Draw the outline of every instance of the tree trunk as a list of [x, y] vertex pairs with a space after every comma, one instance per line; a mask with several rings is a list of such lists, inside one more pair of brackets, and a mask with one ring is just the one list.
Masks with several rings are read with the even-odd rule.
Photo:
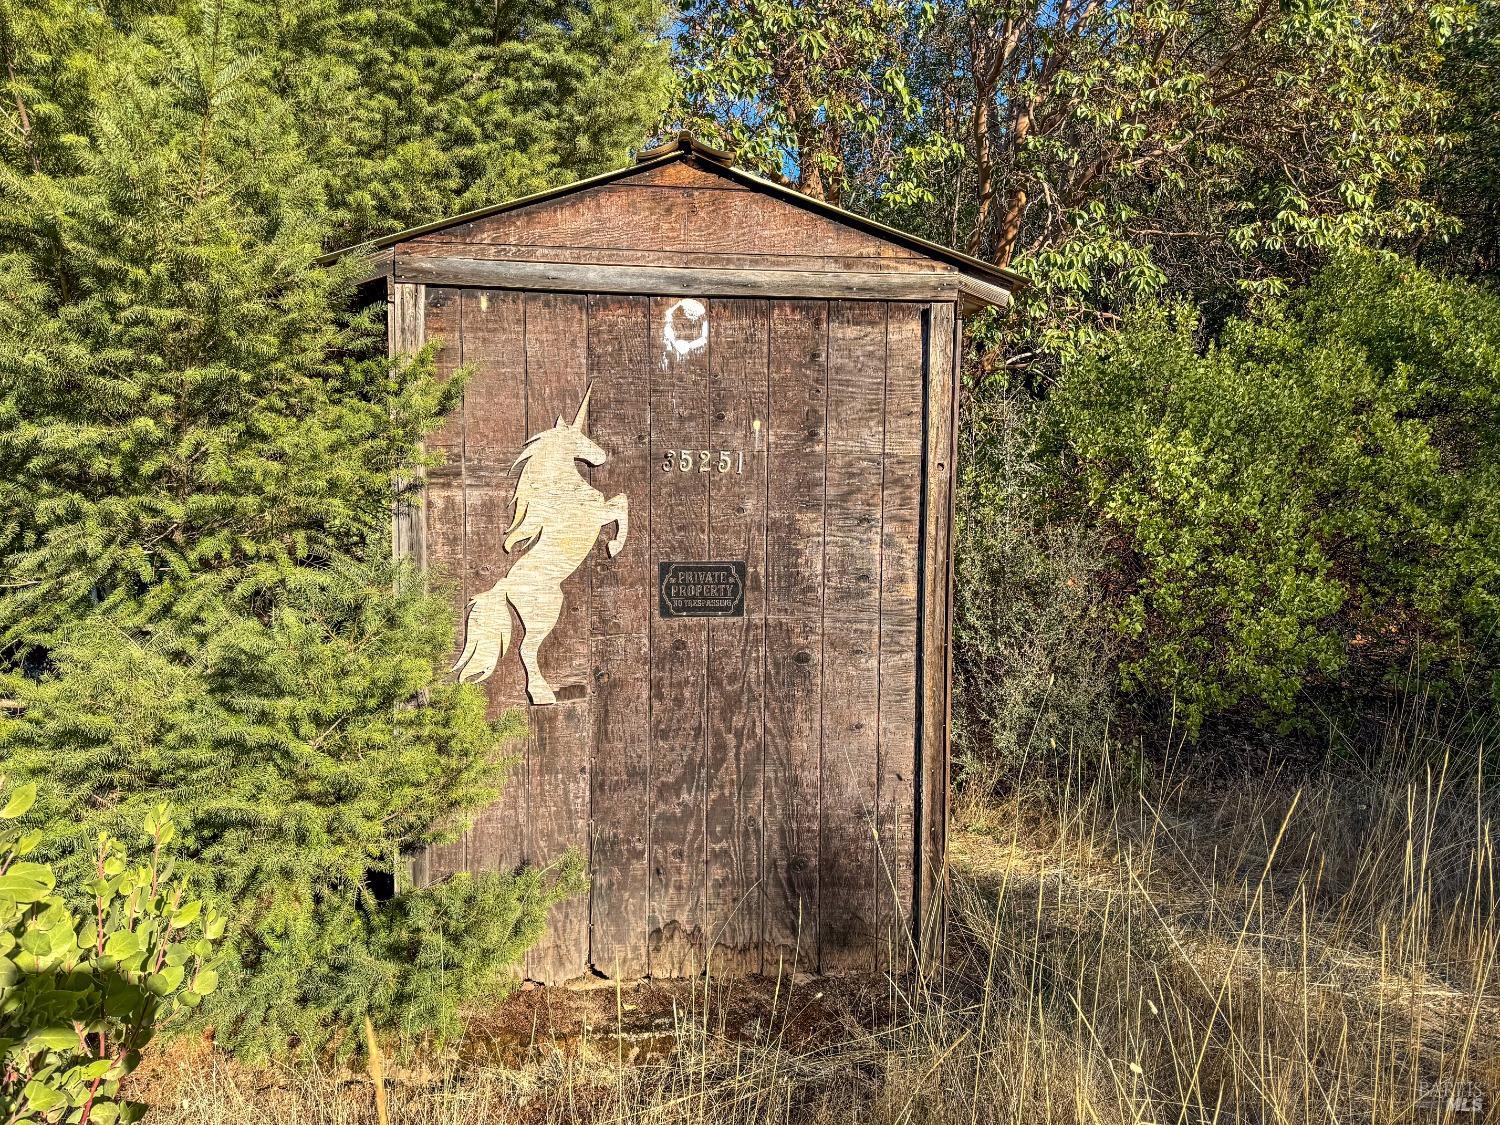
[[[1017, 186], [1011, 191], [1005, 211], [1001, 218], [994, 257], [994, 262], [1003, 267], [1008, 266], [1014, 256], [1029, 195], [1024, 188]], [[1011, 140], [1011, 152], [1018, 157], [1032, 128], [1034, 103], [1017, 114], [1015, 126]], [[1012, 167], [1019, 163], [1013, 159]]]
[[1012, 192], [1001, 223], [994, 261], [1001, 267], [1008, 267], [1014, 255], [1028, 198], [1026, 191], [1019, 188]]
[[977, 196], [978, 204], [967, 247], [969, 253], [976, 256], [981, 254], [985, 237], [989, 230], [994, 193], [994, 171], [990, 136], [993, 114], [991, 95], [982, 89], [977, 91], [973, 120], [973, 138], [976, 154]]
[[802, 64], [799, 60], [786, 80], [787, 91], [785, 101], [796, 146], [797, 177], [795, 185], [799, 191], [815, 199], [824, 200], [827, 194], [822, 172], [820, 157], [825, 150], [827, 142], [816, 116], [816, 106], [809, 90]]

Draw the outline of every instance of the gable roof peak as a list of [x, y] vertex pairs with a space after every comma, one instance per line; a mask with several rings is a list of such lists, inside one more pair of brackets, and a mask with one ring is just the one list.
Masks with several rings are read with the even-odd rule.
[[918, 255], [955, 267], [962, 276], [959, 289], [979, 304], [997, 307], [1009, 305], [1012, 293], [1028, 283], [1015, 272], [802, 193], [790, 185], [759, 176], [735, 164], [732, 153], [703, 143], [687, 130], [680, 130], [663, 143], [638, 152], [633, 163], [595, 176], [402, 231], [320, 256], [315, 262], [325, 265], [349, 254], [375, 255], [383, 252], [386, 262], [372, 271], [371, 278], [385, 275], [394, 246], [417, 238], [615, 184], [627, 184], [630, 179], [649, 170], [678, 161], [692, 161], [703, 170], [754, 191], [912, 251]]
[[734, 155], [731, 151], [712, 146], [700, 140], [690, 130], [679, 130], [661, 143], [641, 150], [636, 154], [635, 163], [639, 165], [655, 161], [676, 153], [691, 154], [721, 165], [732, 166], [734, 162]]

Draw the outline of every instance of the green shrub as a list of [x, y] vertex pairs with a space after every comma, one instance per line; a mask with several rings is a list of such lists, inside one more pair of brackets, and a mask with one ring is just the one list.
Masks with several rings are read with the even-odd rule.
[[[453, 1041], [462, 1031], [464, 1009], [497, 1000], [510, 993], [520, 978], [512, 970], [543, 933], [549, 908], [560, 896], [585, 890], [583, 863], [578, 853], [569, 853], [551, 868], [526, 868], [513, 875], [496, 873], [458, 874], [439, 886], [398, 896], [369, 918], [367, 936], [349, 948], [330, 950], [330, 969], [319, 977], [331, 995], [315, 998], [325, 1008], [367, 1017], [406, 1044]], [[346, 995], [332, 996], [332, 988], [342, 988]]]
[[[327, 227], [324, 173], [306, 158], [297, 113], [276, 92], [280, 77], [257, 43], [240, 38], [232, 4], [212, 3], [134, 25], [114, 8], [26, 33], [18, 64], [40, 113], [37, 136], [66, 136], [60, 147], [0, 165], [0, 559], [0, 692], [20, 707], [0, 717], [0, 770], [38, 784], [39, 853], [67, 880], [87, 865], [98, 832], [119, 836], [162, 799], [174, 803], [182, 844], [179, 872], [227, 913], [224, 985], [200, 1013], [224, 1046], [256, 1059], [296, 1045], [310, 1053], [346, 1034], [373, 982], [408, 997], [427, 982], [392, 936], [403, 908], [378, 900], [369, 885], [391, 874], [399, 854], [450, 833], [497, 796], [519, 720], [488, 722], [483, 689], [452, 684], [453, 601], [400, 578], [389, 562], [394, 481], [415, 476], [423, 439], [459, 401], [463, 378], [438, 379], [432, 350], [392, 362], [372, 316], [348, 313], [350, 269], [315, 265]], [[454, 940], [451, 953], [469, 960], [445, 977], [440, 1015], [460, 1003], [459, 984], [487, 996], [567, 883], [550, 875], [426, 891], [437, 905], [483, 893], [512, 931], [488, 949]], [[382, 1029], [410, 1025], [411, 1010], [377, 1012]], [[69, 59], [69, 84], [57, 85], [48, 59]]]
[[1031, 766], [1047, 767], [1073, 752], [1088, 752], [1102, 744], [1113, 716], [1118, 679], [1104, 583], [1106, 548], [1092, 527], [1057, 510], [1053, 501], [1057, 478], [1040, 448], [1047, 407], [1030, 396], [990, 385], [967, 395], [963, 404], [955, 539], [955, 752], [961, 780], [981, 794], [1020, 780]]
[[1114, 621], [1126, 644], [1125, 682], [1176, 702], [1191, 729], [1213, 712], [1243, 704], [1286, 715], [1311, 683], [1351, 685], [1390, 669], [1490, 666], [1500, 622], [1500, 296], [1476, 286], [1446, 281], [1398, 260], [1357, 258], [1336, 264], [1303, 292], [1230, 323], [1205, 347], [1197, 314], [1185, 307], [1138, 310], [1098, 352], [1066, 362], [1051, 411], [1053, 447], [1069, 466], [1082, 518], [1096, 519], [1111, 542], [1121, 594]]
[[[0, 746], [12, 771], [39, 781], [40, 848], [69, 876], [80, 872], [96, 833], [120, 834], [163, 798], [173, 802], [183, 840], [177, 870], [223, 906], [228, 917], [223, 988], [203, 1012], [223, 1045], [256, 1060], [296, 1046], [311, 1051], [338, 1044], [376, 996], [387, 1000], [369, 1012], [382, 1032], [452, 1030], [460, 1004], [487, 998], [506, 983], [521, 950], [538, 936], [552, 902], [577, 888], [569, 868], [439, 886], [380, 902], [371, 889], [370, 873], [394, 876], [400, 852], [443, 837], [463, 824], [457, 809], [480, 807], [496, 794], [522, 723], [515, 712], [499, 723], [487, 721], [481, 692], [435, 679], [434, 659], [452, 645], [452, 608], [439, 598], [391, 595], [390, 575], [345, 566], [305, 573], [296, 587], [281, 592], [270, 620], [227, 611], [217, 615], [217, 633], [204, 643], [165, 626], [152, 630], [146, 642], [117, 631], [81, 628], [59, 635], [51, 674], [11, 683], [26, 710], [0, 722]], [[436, 923], [452, 909], [479, 913], [476, 896], [491, 915], [485, 944]], [[414, 955], [413, 924], [446, 943], [440, 984]]]
[[36, 791], [29, 785], [14, 789], [0, 812], [0, 1060], [0, 1120], [7, 1122], [75, 1122], [85, 1125], [138, 1120], [145, 1107], [119, 1099], [120, 1081], [133, 1070], [156, 1029], [215, 991], [218, 976], [211, 959], [226, 920], [190, 896], [165, 853], [177, 834], [167, 805], [158, 805], [144, 820], [151, 851], [146, 862], [131, 867], [123, 847], [107, 835], [98, 837], [90, 879], [77, 892], [86, 907], [80, 916], [57, 890], [51, 867], [25, 860], [41, 839], [38, 830], [24, 831], [13, 823], [30, 809]]

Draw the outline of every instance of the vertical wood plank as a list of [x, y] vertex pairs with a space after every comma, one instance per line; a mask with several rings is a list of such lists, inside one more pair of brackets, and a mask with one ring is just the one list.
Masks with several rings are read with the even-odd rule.
[[[464, 449], [466, 436], [464, 410], [456, 409], [426, 441], [427, 452], [437, 455], [437, 463], [427, 468], [425, 499], [426, 516], [425, 557], [430, 586], [451, 596], [456, 614], [463, 610], [464, 542]], [[462, 364], [462, 290], [450, 288], [427, 287], [425, 297], [425, 339], [442, 341], [435, 362], [437, 378], [448, 379]]]
[[[465, 500], [464, 513], [465, 559], [461, 630], [466, 622], [468, 601], [492, 588], [519, 556], [505, 553], [501, 544], [510, 522], [515, 479], [510, 470], [529, 434], [526, 400], [525, 311], [522, 293], [472, 289], [462, 291], [462, 360], [471, 370], [462, 408], [465, 430], [464, 471]], [[525, 856], [526, 789], [525, 770], [526, 741], [512, 748], [516, 758], [498, 801], [480, 813], [470, 831], [467, 864], [470, 871], [514, 871]], [[480, 685], [487, 695], [489, 718], [497, 718], [510, 708], [526, 708], [523, 670], [514, 648], [500, 661], [491, 677]]]
[[[563, 583], [564, 600], [561, 615], [540, 652], [540, 665], [559, 702], [530, 708], [533, 739], [527, 756], [528, 862], [542, 867], [557, 861], [571, 848], [587, 855], [590, 787], [588, 774], [593, 726], [589, 644], [591, 613], [588, 565], [584, 565]], [[587, 298], [578, 295], [526, 293], [524, 306], [527, 413], [532, 434], [552, 425], [560, 417], [571, 423], [586, 393], [588, 373]], [[580, 895], [553, 906], [546, 935], [528, 954], [528, 977], [550, 983], [576, 978], [587, 972], [588, 902]]]
[[[425, 469], [419, 466], [412, 478], [398, 477], [396, 483], [397, 496], [393, 524], [393, 558], [409, 565], [419, 574], [425, 572], [425, 526], [422, 492], [425, 486]], [[425, 285], [398, 282], [388, 279], [387, 333], [388, 355], [395, 356], [409, 355], [421, 349], [425, 341]]]
[[947, 690], [948, 610], [951, 564], [949, 540], [954, 438], [956, 316], [953, 304], [931, 305], [927, 345], [923, 509], [923, 533], [920, 624], [921, 790], [922, 826], [919, 844], [918, 917], [922, 958], [932, 965], [941, 948], [942, 890], [946, 877], [945, 857], [947, 766]]
[[913, 867], [917, 813], [915, 778], [917, 770], [917, 551], [921, 534], [920, 515], [923, 379], [923, 311], [920, 306], [894, 302], [889, 306], [885, 399], [886, 403], [881, 560], [882, 574], [880, 658], [878, 832], [876, 857], [877, 947], [881, 966], [901, 970], [910, 965], [913, 956]]
[[[451, 597], [456, 620], [462, 620], [464, 611], [465, 529], [465, 415], [461, 409], [455, 411], [428, 439], [427, 448], [442, 459], [426, 471], [425, 508], [426, 573], [432, 589], [444, 591]], [[438, 378], [449, 378], [462, 364], [463, 333], [461, 289], [428, 287], [425, 294], [425, 339], [443, 341], [435, 361]], [[425, 882], [436, 883], [466, 868], [467, 837], [428, 848], [425, 865]]]
[[649, 300], [644, 297], [589, 296], [590, 434], [610, 458], [593, 471], [592, 482], [608, 498], [620, 493], [627, 495], [631, 525], [622, 552], [612, 561], [601, 547], [591, 557], [594, 730], [591, 788], [592, 829], [590, 848], [590, 963], [596, 971], [617, 979], [637, 979], [647, 974], [646, 925], [649, 892], [647, 844], [650, 800], [650, 617], [655, 609], [650, 535], [652, 459], [648, 351]]
[[763, 878], [765, 973], [815, 969], [818, 950], [821, 750], [822, 587], [828, 308], [824, 301], [774, 301], [770, 313], [768, 462], [776, 467], [767, 478], [766, 630]]
[[[425, 468], [419, 466], [410, 476], [398, 475], [394, 482], [395, 492], [392, 526], [393, 559], [396, 563], [410, 568], [406, 580], [425, 583]], [[398, 283], [388, 276], [386, 282], [387, 299], [386, 322], [388, 355], [394, 357], [414, 353], [423, 346], [425, 338], [425, 285]], [[397, 862], [395, 874], [397, 889], [404, 890], [411, 886], [425, 886], [430, 878], [427, 848]]]
[[[652, 976], [683, 976], [697, 973], [703, 952], [704, 781], [707, 633], [703, 619], [652, 617], [650, 899], [648, 919], [649, 965]], [[708, 444], [708, 364], [711, 345], [680, 351], [666, 344], [669, 320], [680, 340], [696, 339], [699, 329], [682, 302], [652, 298], [650, 331], [655, 360], [651, 391], [653, 459], [663, 460], [666, 448], [694, 451], [688, 471], [652, 469], [652, 571], [660, 561], [691, 561], [707, 558], [708, 476], [696, 471], [696, 452]]]
[[960, 402], [960, 385], [963, 357], [962, 321], [957, 303], [948, 305], [949, 362], [951, 369], [948, 386], [949, 410], [947, 458], [948, 486], [946, 521], [943, 531], [946, 553], [943, 593], [944, 641], [941, 673], [944, 704], [938, 803], [935, 827], [936, 839], [934, 854], [942, 856], [934, 912], [937, 919], [938, 934], [934, 952], [938, 965], [946, 963], [948, 872], [947, 842], [952, 788], [952, 748], [954, 595], [956, 576], [953, 542], [957, 490]]
[[731, 975], [760, 971], [760, 863], [764, 636], [765, 474], [764, 432], [768, 389], [768, 303], [758, 300], [714, 301], [711, 316], [710, 387], [709, 558], [745, 562], [744, 617], [708, 620], [708, 730], [705, 817], [705, 918], [710, 937], [710, 970]]
[[875, 849], [878, 758], [882, 463], [885, 374], [886, 305], [882, 302], [832, 302], [829, 315], [826, 499], [823, 576], [822, 753], [819, 942], [819, 966], [823, 972], [871, 970], [875, 961]]

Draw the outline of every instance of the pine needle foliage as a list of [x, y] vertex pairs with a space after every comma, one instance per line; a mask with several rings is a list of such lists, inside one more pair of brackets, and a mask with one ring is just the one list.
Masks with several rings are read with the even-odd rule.
[[273, 68], [277, 90], [294, 109], [311, 156], [329, 174], [330, 239], [338, 247], [537, 191], [618, 167], [659, 117], [668, 96], [670, 75], [665, 38], [666, 6], [658, 0], [533, 0], [499, 5], [492, 0], [388, 0], [236, 0], [238, 16]]
[[510, 970], [559, 896], [578, 889], [576, 862], [512, 876], [497, 874], [385, 899], [371, 885], [391, 882], [404, 852], [450, 833], [498, 793], [519, 723], [486, 721], [483, 695], [443, 679], [453, 631], [451, 602], [402, 579], [389, 562], [392, 479], [418, 462], [421, 439], [457, 401], [463, 380], [437, 381], [429, 353], [390, 362], [370, 316], [350, 313], [349, 273], [312, 264], [330, 237], [329, 176], [309, 154], [295, 109], [279, 92], [272, 58], [245, 41], [232, 4], [212, 2], [185, 14], [0, 3], [0, 50], [20, 77], [3, 87], [7, 131], [0, 166], [0, 532], [0, 691], [20, 705], [0, 721], [0, 761], [9, 777], [37, 781], [41, 854], [65, 873], [83, 861], [97, 832], [123, 833], [164, 798], [177, 808], [184, 874], [228, 916], [226, 983], [201, 1010], [223, 1043], [252, 1058], [342, 1045], [366, 1012], [390, 1033], [452, 1034], [463, 1005], [509, 987]]

